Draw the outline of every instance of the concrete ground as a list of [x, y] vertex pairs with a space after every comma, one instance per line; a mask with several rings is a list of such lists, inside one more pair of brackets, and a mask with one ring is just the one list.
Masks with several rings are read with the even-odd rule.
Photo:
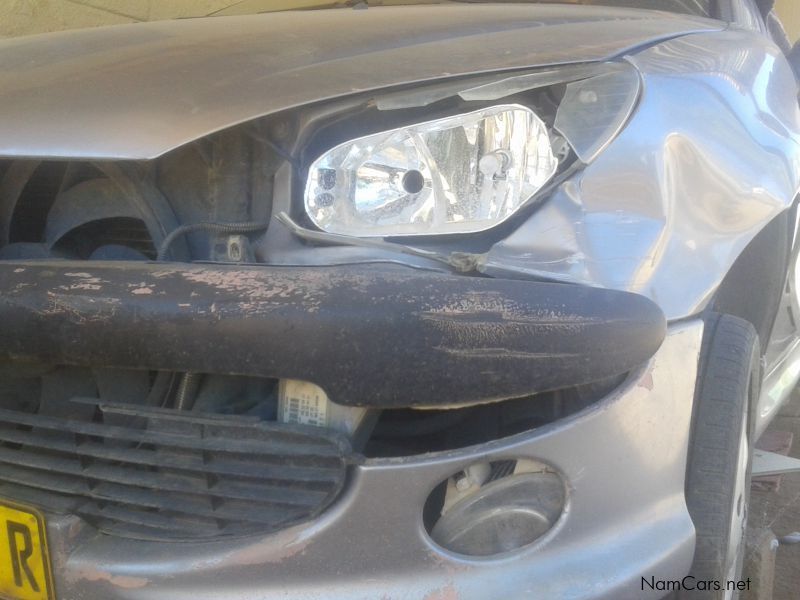
[[[800, 473], [784, 474], [778, 491], [761, 491], [754, 489], [751, 493], [751, 500], [749, 521], [751, 529], [770, 528], [778, 538], [800, 530]], [[781, 545], [777, 551], [773, 600], [800, 600], [800, 544], [794, 545]], [[791, 431], [794, 435], [790, 456], [800, 458], [800, 391], [796, 390], [789, 405], [785, 408], [770, 426], [771, 431]]]

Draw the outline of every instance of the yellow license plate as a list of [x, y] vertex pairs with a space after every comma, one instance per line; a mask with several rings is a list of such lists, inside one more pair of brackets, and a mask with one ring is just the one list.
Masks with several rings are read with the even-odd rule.
[[44, 518], [38, 511], [0, 498], [0, 598], [11, 600], [53, 600], [53, 587], [46, 539]]

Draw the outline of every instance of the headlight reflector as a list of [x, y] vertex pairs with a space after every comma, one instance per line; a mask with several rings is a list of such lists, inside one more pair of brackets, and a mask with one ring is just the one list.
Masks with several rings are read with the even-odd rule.
[[513, 214], [553, 176], [558, 166], [546, 125], [531, 109], [520, 105], [506, 104], [366, 136], [339, 145], [328, 151], [311, 165], [305, 192], [305, 209], [316, 226], [328, 232], [362, 237], [445, 234], [481, 231], [497, 225]]

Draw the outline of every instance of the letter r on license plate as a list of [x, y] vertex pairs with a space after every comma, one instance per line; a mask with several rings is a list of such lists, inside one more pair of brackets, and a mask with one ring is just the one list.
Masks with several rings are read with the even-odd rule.
[[46, 540], [44, 519], [38, 511], [0, 499], [0, 598], [10, 600], [53, 600], [53, 588]]

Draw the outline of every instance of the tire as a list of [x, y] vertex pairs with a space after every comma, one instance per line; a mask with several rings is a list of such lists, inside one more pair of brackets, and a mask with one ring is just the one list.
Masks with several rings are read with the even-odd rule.
[[707, 321], [696, 391], [692, 438], [690, 443], [686, 485], [686, 502], [696, 529], [696, 548], [691, 573], [693, 585], [703, 581], [720, 581], [723, 589], [684, 591], [677, 597], [708, 600], [736, 598], [736, 594], [724, 589], [726, 580], [740, 580], [743, 565], [752, 459], [754, 412], [757, 402], [761, 379], [760, 344], [754, 328], [749, 322], [730, 315], [712, 314]]

